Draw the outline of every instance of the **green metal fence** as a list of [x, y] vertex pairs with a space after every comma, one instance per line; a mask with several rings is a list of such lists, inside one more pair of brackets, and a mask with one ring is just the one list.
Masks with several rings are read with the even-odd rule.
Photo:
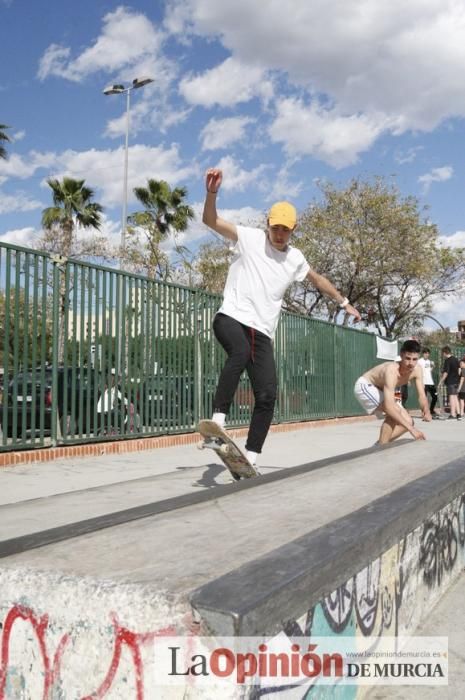
[[[199, 419], [211, 416], [213, 395], [225, 354], [212, 334], [212, 321], [221, 301], [219, 296], [176, 285], [163, 283], [125, 272], [0, 243], [0, 365], [3, 371], [0, 407], [0, 450], [4, 450], [193, 431]], [[362, 413], [352, 394], [354, 379], [375, 362], [376, 344], [374, 335], [300, 316], [283, 313], [276, 335], [275, 348], [279, 385], [275, 422], [298, 421]], [[230, 424], [237, 426], [249, 423], [252, 394], [247, 377], [243, 376], [231, 410]]]

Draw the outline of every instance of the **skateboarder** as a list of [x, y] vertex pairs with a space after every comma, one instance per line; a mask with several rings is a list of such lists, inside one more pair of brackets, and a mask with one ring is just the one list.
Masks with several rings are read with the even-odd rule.
[[320, 291], [331, 298], [358, 322], [361, 315], [326, 278], [312, 270], [300, 251], [289, 244], [297, 221], [295, 208], [287, 202], [278, 202], [270, 208], [266, 230], [235, 225], [219, 217], [216, 208], [216, 196], [222, 182], [222, 170], [211, 168], [206, 173], [206, 195], [202, 222], [234, 244], [234, 254], [225, 286], [223, 303], [215, 317], [213, 325], [215, 336], [229, 356], [221, 373], [213, 404], [213, 420], [223, 427], [243, 370], [247, 371], [254, 393], [255, 403], [246, 444], [246, 455], [252, 465], [256, 463], [257, 454], [260, 454], [272, 420], [277, 390], [277, 382], [272, 340], [278, 322], [284, 294], [293, 282], [307, 279]]
[[385, 444], [396, 439], [407, 431], [417, 440], [424, 440], [425, 436], [422, 431], [415, 428], [413, 420], [406, 410], [395, 399], [394, 393], [396, 387], [406, 385], [410, 380], [414, 380], [416, 387], [423, 420], [428, 421], [432, 420], [424, 388], [422, 370], [417, 364], [421, 347], [416, 340], [409, 340], [404, 342], [401, 348], [399, 361], [386, 362], [376, 366], [366, 372], [355, 382], [354, 393], [356, 398], [368, 414], [384, 412], [385, 416], [380, 432], [378, 444]]

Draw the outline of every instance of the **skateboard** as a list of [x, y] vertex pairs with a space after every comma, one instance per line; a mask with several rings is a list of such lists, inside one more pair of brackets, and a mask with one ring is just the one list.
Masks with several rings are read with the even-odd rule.
[[203, 439], [198, 445], [199, 449], [209, 448], [214, 450], [229, 470], [236, 481], [242, 478], [253, 478], [259, 476], [258, 472], [250, 463], [237, 445], [219, 425], [215, 421], [209, 420], [201, 420], [198, 425], [198, 429]]

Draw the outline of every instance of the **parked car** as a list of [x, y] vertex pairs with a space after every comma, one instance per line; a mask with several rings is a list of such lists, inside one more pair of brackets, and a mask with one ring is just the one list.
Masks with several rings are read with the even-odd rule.
[[[48, 367], [18, 372], [15, 377], [6, 377], [0, 407], [0, 422], [3, 434], [18, 441], [50, 435], [52, 424], [52, 369]], [[59, 367], [58, 371], [57, 394], [57, 407], [59, 426], [62, 435], [87, 434], [94, 430], [96, 403], [98, 399], [100, 377], [91, 369], [76, 370], [73, 374], [72, 368]]]
[[19, 372], [13, 379], [5, 375], [0, 412], [0, 420], [3, 434], [9, 437], [13, 437], [18, 440], [33, 435], [39, 435], [41, 428], [45, 433], [50, 431], [51, 411], [51, 370], [38, 368], [37, 370], [30, 370], [26, 372]]
[[136, 408], [141, 417], [143, 425], [155, 428], [170, 425], [192, 425], [194, 418], [194, 389], [192, 379], [182, 376], [169, 376], [155, 375], [140, 382], [136, 394]]

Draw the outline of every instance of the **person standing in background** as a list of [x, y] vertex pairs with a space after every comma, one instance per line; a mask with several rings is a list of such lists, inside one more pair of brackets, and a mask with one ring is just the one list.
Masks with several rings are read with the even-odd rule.
[[430, 403], [430, 412], [433, 419], [437, 419], [438, 415], [436, 414], [435, 409], [438, 397], [433, 375], [435, 364], [430, 358], [430, 348], [423, 348], [422, 353], [422, 357], [418, 359], [418, 364], [422, 369], [425, 394], [429, 394], [431, 398]]
[[458, 389], [460, 381], [459, 370], [459, 362], [457, 358], [452, 355], [451, 348], [447, 346], [442, 347], [442, 352], [444, 359], [444, 364], [442, 370], [442, 375], [438, 386], [445, 384], [448, 396], [450, 412], [449, 419], [461, 420], [458, 398]]
[[465, 355], [460, 361], [460, 380], [458, 390], [459, 409], [460, 415], [464, 415], [465, 411]]

